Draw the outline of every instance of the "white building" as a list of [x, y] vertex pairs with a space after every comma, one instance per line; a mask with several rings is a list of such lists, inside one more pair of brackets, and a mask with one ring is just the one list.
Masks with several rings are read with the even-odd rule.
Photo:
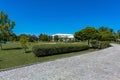
[[52, 36], [52, 37], [54, 41], [54, 36], [56, 36], [57, 35], [59, 39], [63, 39], [63, 41], [68, 40], [73, 40], [74, 39], [74, 35], [72, 34], [55, 34], [53, 35]]

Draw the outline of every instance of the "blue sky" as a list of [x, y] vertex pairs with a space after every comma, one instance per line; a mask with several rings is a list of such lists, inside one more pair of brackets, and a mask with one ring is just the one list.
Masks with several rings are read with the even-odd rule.
[[106, 26], [112, 28], [116, 31], [119, 29], [120, 29], [120, 0], [0, 0], [0, 11], [3, 11], [8, 14], [10, 19], [15, 21], [16, 23], [16, 25], [14, 29], [14, 32], [17, 34], [25, 33], [30, 34], [34, 34], [38, 35], [41, 33], [45, 33], [51, 35], [57, 33], [68, 33], [75, 34], [73, 33], [84, 28], [88, 26], [92, 26], [98, 28], [102, 26]]

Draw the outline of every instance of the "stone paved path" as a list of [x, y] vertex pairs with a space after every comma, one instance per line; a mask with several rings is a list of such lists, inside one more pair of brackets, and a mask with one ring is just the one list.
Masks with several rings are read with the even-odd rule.
[[43, 63], [33, 65], [24, 67], [11, 70], [0, 72], [0, 80], [120, 80], [120, 45], [114, 44], [112, 44], [112, 47], [98, 51], [88, 53], [90, 54], [85, 54], [77, 56], [66, 58], [60, 59], [53, 61], [51, 61]]

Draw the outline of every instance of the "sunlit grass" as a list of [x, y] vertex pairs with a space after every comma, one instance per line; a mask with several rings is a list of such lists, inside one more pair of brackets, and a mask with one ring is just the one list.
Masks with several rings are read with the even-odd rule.
[[[12, 67], [19, 66], [23, 65], [30, 64], [38, 62], [43, 62], [51, 60], [53, 60], [61, 58], [73, 56], [86, 53], [88, 52], [95, 51], [90, 49], [91, 50], [89, 50], [78, 52], [69, 53], [65, 54], [55, 55], [51, 56], [41, 57], [40, 58], [36, 57], [35, 56], [32, 52], [28, 53], [24, 53], [24, 51], [23, 51], [19, 42], [14, 42], [12, 43], [8, 43], [3, 45], [3, 50], [0, 50], [0, 69], [3, 69]], [[44, 44], [41, 42], [39, 43], [28, 43], [29, 49], [30, 50], [31, 50], [33, 45], [37, 45]], [[60, 44], [62, 43], [58, 43], [56, 44]], [[45, 45], [46, 43], [44, 41]], [[83, 43], [78, 43], [81, 44]]]

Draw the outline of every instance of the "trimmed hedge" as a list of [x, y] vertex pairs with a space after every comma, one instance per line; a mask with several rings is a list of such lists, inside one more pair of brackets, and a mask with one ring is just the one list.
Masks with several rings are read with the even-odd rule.
[[89, 49], [89, 46], [87, 45], [71, 44], [46, 44], [42, 45], [37, 45], [33, 46], [32, 50], [35, 55], [35, 56], [39, 57], [53, 55], [67, 53], [80, 51]]

